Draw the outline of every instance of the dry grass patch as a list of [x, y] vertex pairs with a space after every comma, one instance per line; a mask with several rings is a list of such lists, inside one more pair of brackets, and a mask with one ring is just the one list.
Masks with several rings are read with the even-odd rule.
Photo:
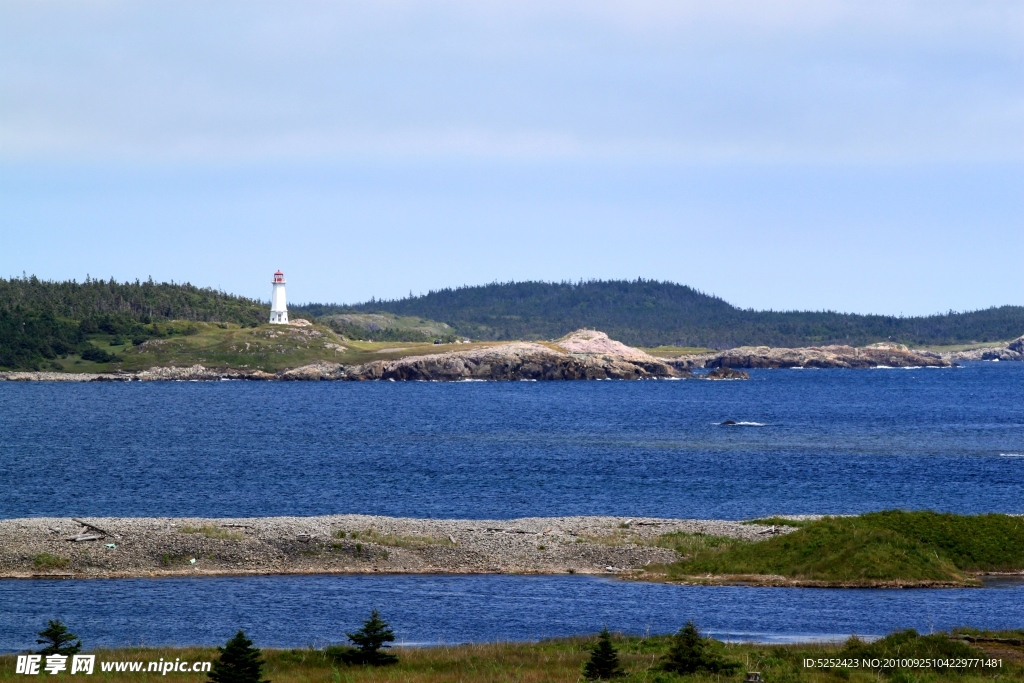
[[457, 545], [448, 538], [442, 537], [407, 535], [400, 535], [380, 532], [373, 528], [366, 530], [348, 532], [344, 530], [334, 532], [334, 538], [356, 540], [384, 546], [406, 548], [421, 548], [429, 545], [453, 547]]
[[178, 530], [181, 534], [198, 534], [212, 539], [231, 540], [242, 540], [244, 537], [243, 533], [231, 531], [220, 527], [206, 525], [199, 527], [185, 526]]

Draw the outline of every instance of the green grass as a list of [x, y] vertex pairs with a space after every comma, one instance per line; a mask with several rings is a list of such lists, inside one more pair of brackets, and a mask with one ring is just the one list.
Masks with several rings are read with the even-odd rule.
[[348, 364], [357, 364], [487, 346], [495, 346], [495, 342], [480, 344], [434, 344], [430, 342], [371, 342], [344, 339], [326, 326], [316, 325], [305, 327], [268, 325], [247, 328], [234, 323], [213, 323], [173, 321], [159, 324], [161, 328], [189, 329], [191, 334], [179, 334], [151, 339], [136, 347], [128, 339], [124, 345], [111, 345], [114, 335], [89, 335], [90, 344], [118, 356], [114, 362], [100, 363], [82, 360], [77, 354], [56, 360], [47, 368], [79, 373], [101, 373], [122, 370], [132, 372], [155, 367], [187, 367], [198, 364], [215, 369], [229, 369], [258, 370], [273, 373], [320, 361]]
[[668, 358], [686, 355], [691, 355], [709, 353], [713, 353], [712, 349], [701, 347], [663, 345], [661, 346], [641, 348], [641, 350], [646, 352], [652, 356]]
[[47, 553], [40, 553], [33, 558], [33, 564], [38, 569], [55, 569], [66, 568], [71, 564], [68, 558], [57, 556]]
[[389, 330], [397, 332], [405, 331], [421, 334], [431, 338], [451, 337], [455, 334], [454, 330], [445, 323], [412, 316], [402, 316], [386, 313], [371, 313], [349, 312], [326, 315], [316, 320], [326, 325], [333, 320], [344, 326], [350, 325], [364, 329], [372, 340], [374, 332]]
[[1003, 347], [1016, 338], [1012, 338], [1004, 341], [990, 342], [981, 342], [962, 344], [938, 345], [925, 345], [921, 346], [915, 345], [911, 345], [912, 349], [930, 351], [939, 353], [946, 352], [955, 352], [979, 349]]
[[[740, 666], [734, 673], [679, 676], [658, 671], [658, 663], [668, 649], [670, 637], [612, 637], [626, 675], [621, 683], [720, 683], [743, 680], [747, 671], [760, 671], [765, 683], [947, 683], [973, 683], [1024, 680], [1024, 648], [1004, 647], [997, 651], [987, 650], [987, 644], [968, 645], [945, 633], [923, 636], [905, 630], [869, 644], [854, 640], [839, 644], [762, 645], [713, 643], [713, 647], [726, 660]], [[321, 649], [264, 650], [264, 677], [275, 683], [453, 683], [577, 683], [596, 638], [549, 639], [534, 643], [498, 643], [420, 648], [394, 648], [400, 663], [380, 668], [338, 665]], [[88, 679], [114, 683], [144, 683], [155, 679], [152, 673], [102, 673], [100, 663], [112, 661], [212, 661], [218, 656], [214, 648], [128, 648], [112, 650], [91, 650], [86, 642], [86, 651], [97, 655], [96, 670]], [[804, 660], [848, 657], [884, 659], [895, 655], [904, 658], [1002, 658], [1002, 667], [989, 669], [918, 669], [850, 668], [828, 670], [804, 667]], [[24, 681], [24, 675], [15, 674], [15, 655], [1, 655], [0, 660], [0, 683]], [[206, 673], [172, 673], [158, 677], [171, 683], [203, 683]], [[73, 681], [78, 679], [65, 671], [53, 676], [46, 674], [47, 680]], [[345, 642], [344, 636], [338, 633], [338, 642]]]
[[749, 525], [778, 526], [785, 526], [801, 528], [810, 524], [813, 520], [797, 520], [781, 517], [772, 516], [774, 517], [760, 518], [746, 521], [741, 523]]
[[652, 545], [671, 549], [686, 557], [701, 553], [719, 553], [749, 543], [737, 538], [696, 533], [674, 532], [659, 536], [653, 541]]
[[1024, 568], [1024, 519], [1006, 515], [965, 516], [930, 512], [885, 511], [854, 517], [830, 517], [809, 523], [791, 533], [758, 542], [740, 541], [729, 543], [723, 542], [705, 547], [679, 545], [683, 560], [652, 571], [669, 579], [707, 576], [779, 576], [798, 581], [862, 585], [897, 583], [977, 583], [970, 572], [999, 571], [1018, 571]]

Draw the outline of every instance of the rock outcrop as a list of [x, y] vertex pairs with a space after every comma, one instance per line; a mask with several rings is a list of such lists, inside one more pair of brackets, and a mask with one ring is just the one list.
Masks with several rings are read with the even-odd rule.
[[938, 354], [922, 351], [912, 351], [902, 344], [880, 343], [861, 348], [839, 345], [800, 348], [742, 347], [715, 353], [685, 356], [670, 361], [674, 366], [682, 368], [791, 368], [795, 367], [816, 368], [921, 367], [948, 367], [952, 363]]
[[703, 379], [710, 380], [734, 380], [736, 379], [745, 380], [750, 378], [749, 373], [727, 367], [720, 367], [714, 369], [702, 376]]
[[470, 380], [562, 380], [585, 379], [642, 379], [689, 376], [687, 369], [680, 369], [641, 351], [611, 340], [603, 333], [583, 329], [549, 345], [530, 342], [519, 342], [420, 356], [378, 361], [356, 366], [320, 362], [282, 373], [281, 380], [432, 380], [447, 381]]
[[553, 343], [516, 342], [389, 360], [374, 361], [360, 365], [346, 365], [324, 360], [275, 374], [246, 369], [213, 369], [198, 364], [186, 367], [157, 367], [135, 373], [80, 374], [66, 373], [0, 373], [0, 380], [109, 381], [177, 381], [239, 379], [274, 379], [300, 381], [333, 380], [422, 380], [445, 381], [474, 380], [541, 380], [678, 378], [689, 376], [689, 371], [608, 338], [605, 333], [582, 329]]
[[1004, 345], [951, 352], [940, 353], [942, 357], [952, 362], [973, 361], [1024, 361], [1024, 335]]

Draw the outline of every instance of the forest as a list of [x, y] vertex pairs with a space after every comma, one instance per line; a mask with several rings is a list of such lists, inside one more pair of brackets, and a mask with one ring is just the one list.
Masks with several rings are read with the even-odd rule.
[[[106, 362], [108, 353], [88, 343], [89, 335], [101, 333], [123, 337], [137, 344], [150, 337], [174, 333], [174, 328], [153, 326], [158, 321], [219, 321], [253, 325], [263, 322], [267, 314], [267, 306], [258, 301], [184, 283], [155, 283], [151, 280], [120, 283], [88, 278], [84, 283], [44, 281], [33, 276], [0, 280], [0, 368], [44, 370], [50, 361], [74, 352], [86, 360]], [[180, 332], [189, 332], [186, 325]]]
[[553, 339], [579, 328], [594, 328], [608, 333], [613, 338], [634, 346], [682, 346], [720, 349], [746, 345], [799, 346], [834, 344], [864, 345], [887, 340], [915, 346], [949, 345], [1014, 339], [1024, 333], [1024, 306], [1004, 306], [969, 312], [953, 312], [915, 317], [852, 314], [829, 311], [761, 311], [738, 308], [719, 298], [676, 283], [640, 279], [632, 281], [587, 281], [575, 283], [515, 282], [445, 289], [395, 300], [375, 300], [352, 306], [311, 305], [305, 308], [323, 315], [342, 311], [381, 312], [438, 320], [452, 326], [458, 334], [475, 339], [501, 340], [522, 339]]

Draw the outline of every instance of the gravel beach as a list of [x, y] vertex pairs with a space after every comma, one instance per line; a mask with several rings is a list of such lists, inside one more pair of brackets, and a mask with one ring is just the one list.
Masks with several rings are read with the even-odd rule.
[[100, 578], [199, 575], [346, 573], [418, 573], [619, 574], [678, 559], [674, 551], [652, 545], [659, 535], [676, 532], [696, 533], [758, 540], [794, 530], [790, 527], [767, 527], [734, 521], [613, 517], [563, 517], [498, 520], [419, 519], [356, 515], [336, 515], [311, 517], [205, 518], [36, 518], [0, 520], [0, 578]]

